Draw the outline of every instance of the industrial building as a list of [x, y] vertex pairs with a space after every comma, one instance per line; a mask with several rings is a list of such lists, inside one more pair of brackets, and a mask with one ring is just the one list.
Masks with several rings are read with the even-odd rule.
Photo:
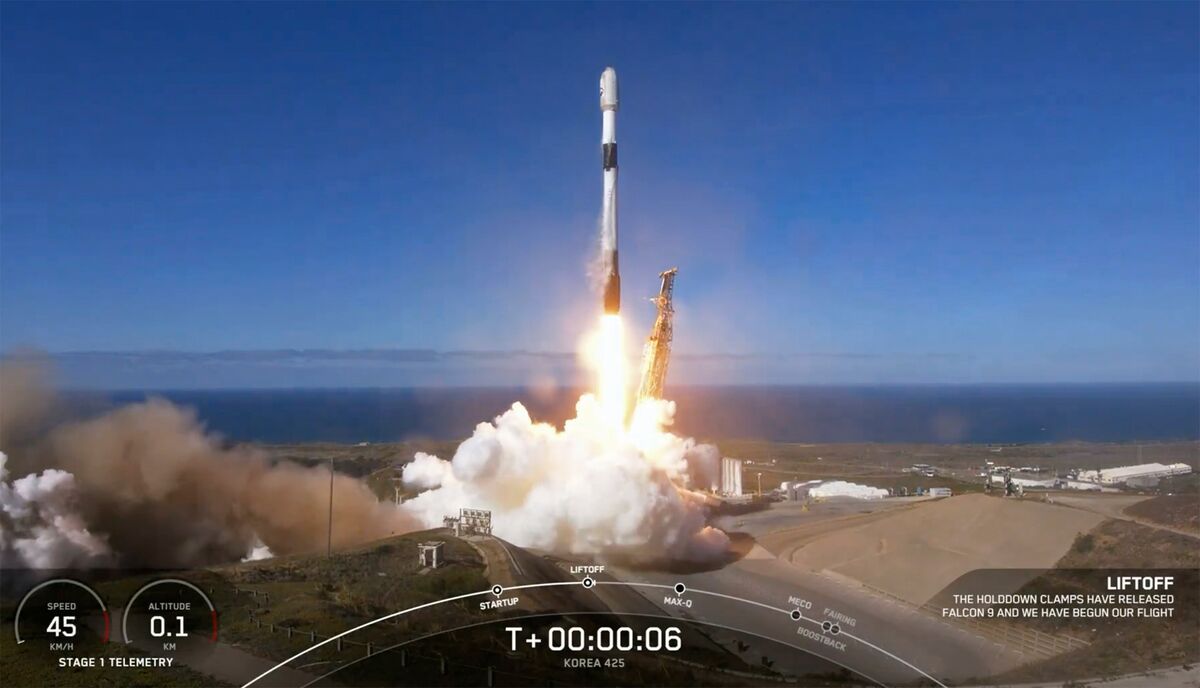
[[808, 481], [795, 481], [784, 483], [778, 491], [790, 501], [806, 501], [810, 499], [844, 498], [865, 499], [880, 499], [890, 495], [887, 490], [840, 480], [810, 480]]
[[490, 536], [492, 532], [492, 516], [491, 511], [478, 509], [460, 508], [458, 517], [446, 516], [443, 521], [445, 527], [453, 529], [456, 537], [462, 537], [466, 535], [473, 535]]
[[1143, 464], [1095, 470], [1088, 470], [1080, 471], [1077, 477], [1078, 480], [1104, 485], [1120, 485], [1131, 481], [1144, 484], [1148, 480], [1155, 480], [1167, 477], [1190, 474], [1192, 470], [1190, 465], [1183, 463], [1164, 464], [1158, 463]]
[[742, 475], [743, 459], [727, 458], [722, 458], [721, 465], [721, 478], [718, 492], [723, 496], [728, 497], [739, 497], [743, 496]]
[[796, 481], [786, 482], [781, 485], [780, 489], [783, 495], [790, 501], [803, 501], [808, 498], [810, 489], [821, 484], [822, 480], [812, 480], [808, 481]]
[[[1012, 476], [1011, 481], [1013, 484], [1018, 485], [1025, 489], [1055, 489], [1057, 481], [1054, 478], [1046, 479], [1040, 479]], [[999, 480], [1000, 484], [1003, 484], [1004, 480]]]
[[1103, 490], [1100, 485], [1095, 483], [1068, 479], [1061, 479], [1055, 482], [1056, 489], [1066, 489], [1098, 492]]

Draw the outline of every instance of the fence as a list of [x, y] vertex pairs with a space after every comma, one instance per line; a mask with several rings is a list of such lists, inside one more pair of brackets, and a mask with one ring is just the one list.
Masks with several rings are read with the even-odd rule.
[[[464, 671], [486, 676], [484, 686], [493, 687], [499, 679], [512, 679], [528, 685], [541, 685], [554, 686], [555, 682], [547, 677], [538, 677], [499, 670], [492, 666], [478, 666], [456, 662], [450, 663], [445, 656], [416, 653], [402, 647], [398, 651], [399, 667], [408, 667], [412, 661], [436, 662], [440, 675], [446, 675], [452, 670], [458, 673]], [[256, 629], [263, 630], [271, 634], [284, 634], [286, 638], [298, 640], [312, 645], [334, 637], [308, 629], [263, 621], [259, 616], [267, 611], [270, 600], [269, 592], [233, 587], [234, 595], [248, 594], [259, 606], [248, 611]], [[396, 643], [387, 645], [370, 641], [359, 641], [338, 637], [329, 647], [339, 653], [354, 650], [358, 656], [350, 660], [357, 661], [394, 647]], [[399, 619], [390, 619], [387, 623], [393, 626], [399, 626]]]
[[928, 603], [919, 609], [946, 621], [969, 628], [981, 636], [1010, 648], [1022, 654], [1032, 654], [1046, 659], [1063, 653], [1090, 646], [1090, 642], [1063, 634], [1053, 634], [1021, 627], [1006, 621], [994, 620], [983, 621], [972, 618], [941, 618], [941, 609]]
[[[486, 674], [486, 686], [492, 688], [498, 678], [517, 679], [529, 685], [555, 686], [555, 682], [546, 676], [537, 677], [498, 670], [491, 666], [477, 666], [459, 663], [449, 664], [444, 656], [414, 653], [402, 647], [398, 652], [400, 667], [408, 667], [410, 660], [437, 662], [440, 675], [446, 675], [450, 669], [472, 671]], [[269, 593], [252, 589], [233, 587], [235, 596], [246, 594], [260, 604], [259, 608], [249, 610], [256, 629], [264, 630], [271, 634], [280, 633], [291, 639], [305, 641], [311, 645], [333, 637], [318, 633], [313, 630], [261, 621], [255, 614], [266, 612], [270, 601]], [[689, 668], [731, 676], [783, 684], [797, 683], [798, 678], [749, 672], [703, 664], [668, 655], [661, 655], [656, 658], [662, 663], [670, 663]], [[332, 647], [338, 652], [347, 652], [351, 648], [360, 648], [361, 659], [391, 648], [396, 644], [384, 645], [370, 641], [362, 642], [338, 637]], [[394, 626], [400, 625], [396, 618], [386, 622]]]

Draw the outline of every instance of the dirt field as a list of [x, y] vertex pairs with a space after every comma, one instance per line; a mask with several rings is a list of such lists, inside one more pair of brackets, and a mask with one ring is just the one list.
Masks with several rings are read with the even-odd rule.
[[1144, 501], [1149, 498], [1144, 495], [1137, 495], [1098, 493], [1090, 493], [1075, 491], [1047, 493], [1044, 497], [1054, 503], [1096, 513], [1109, 518], [1119, 519], [1128, 518], [1125, 514], [1126, 509], [1140, 502]]
[[1102, 515], [1050, 504], [971, 494], [931, 502], [863, 517], [863, 522], [843, 524], [847, 527], [814, 533], [796, 533], [792, 543], [772, 543], [780, 557], [801, 568], [832, 571], [888, 592], [919, 606], [959, 576], [979, 568], [1050, 568], [1069, 550], [1077, 535], [1087, 532], [1104, 520]]

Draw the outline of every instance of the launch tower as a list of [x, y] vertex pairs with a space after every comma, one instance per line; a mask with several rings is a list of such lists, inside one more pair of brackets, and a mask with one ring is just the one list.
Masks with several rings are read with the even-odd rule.
[[662, 398], [666, 375], [669, 363], [673, 333], [673, 285], [678, 268], [672, 268], [660, 273], [661, 283], [659, 295], [651, 300], [656, 304], [658, 311], [656, 320], [645, 346], [643, 361], [643, 373], [637, 398]]

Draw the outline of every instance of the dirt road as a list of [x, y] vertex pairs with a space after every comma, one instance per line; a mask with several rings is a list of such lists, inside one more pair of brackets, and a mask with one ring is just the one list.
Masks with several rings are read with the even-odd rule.
[[1126, 512], [1127, 508], [1151, 498], [1141, 495], [1085, 494], [1054, 494], [1049, 498], [1055, 503], [1086, 511], [1103, 515], [1109, 518], [1133, 522], [1144, 526], [1177, 534], [1200, 541], [1200, 534], [1135, 516]]

